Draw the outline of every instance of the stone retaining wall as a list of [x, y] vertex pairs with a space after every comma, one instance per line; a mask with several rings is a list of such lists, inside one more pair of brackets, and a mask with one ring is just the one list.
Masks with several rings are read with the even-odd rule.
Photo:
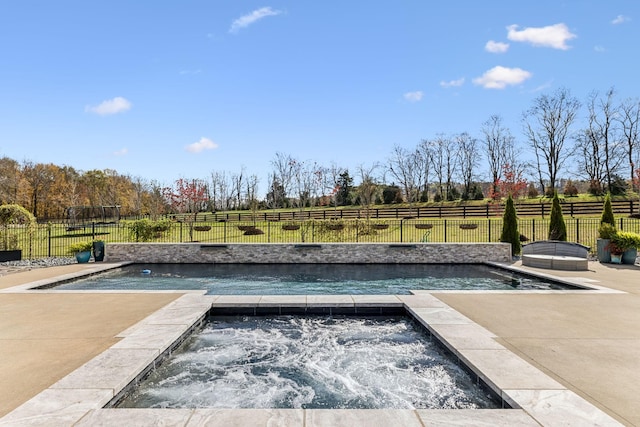
[[345, 243], [297, 244], [215, 244], [193, 243], [108, 243], [105, 249], [105, 261], [110, 262], [132, 261], [139, 263], [408, 263], [481, 263], [489, 261], [500, 262], [511, 262], [510, 245], [505, 243], [419, 243], [413, 244]]

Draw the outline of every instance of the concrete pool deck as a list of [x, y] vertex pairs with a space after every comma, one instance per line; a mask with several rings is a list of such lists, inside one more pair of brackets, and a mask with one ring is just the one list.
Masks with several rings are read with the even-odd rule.
[[[640, 365], [640, 270], [638, 266], [603, 265], [591, 262], [586, 272], [567, 272], [522, 268], [529, 270], [594, 284], [621, 291], [617, 293], [595, 292], [495, 293], [427, 292], [488, 331], [495, 343], [502, 345], [544, 373], [563, 388], [570, 390], [625, 425], [640, 425], [640, 409], [637, 404], [640, 387], [638, 371]], [[93, 268], [94, 264], [83, 264], [11, 273], [0, 277], [0, 376], [0, 416], [6, 414], [114, 345], [124, 341], [123, 331], [180, 297], [182, 293], [56, 292], [13, 292], [8, 288]], [[308, 425], [329, 425], [339, 411], [326, 412], [281, 411], [296, 426], [302, 418]], [[177, 421], [188, 419], [196, 426], [195, 420], [214, 416], [220, 421], [232, 415], [230, 411], [204, 411], [177, 410], [166, 412]], [[448, 419], [445, 411], [416, 411], [425, 417], [412, 419], [418, 425], [428, 425], [424, 420]], [[384, 410], [368, 412], [380, 424], [386, 416], [398, 422], [399, 413]], [[459, 422], [472, 420], [475, 425], [485, 413], [456, 411]], [[254, 412], [256, 422], [261, 417], [270, 418], [275, 410]], [[505, 418], [504, 425], [513, 425], [514, 419]], [[520, 411], [506, 411], [516, 418]], [[113, 417], [132, 415], [120, 412]], [[263, 303], [274, 303], [274, 296]], [[527, 425], [527, 419], [521, 418], [522, 425]], [[121, 410], [103, 410], [99, 412], [116, 412]]]

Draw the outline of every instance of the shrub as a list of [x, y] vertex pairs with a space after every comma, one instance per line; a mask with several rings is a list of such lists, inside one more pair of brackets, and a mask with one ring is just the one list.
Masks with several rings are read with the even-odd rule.
[[81, 252], [91, 251], [92, 249], [92, 241], [83, 241], [81, 242], [77, 242], [72, 244], [68, 246], [67, 251], [70, 254], [75, 254]]
[[131, 237], [137, 241], [147, 242], [153, 239], [162, 237], [171, 227], [172, 222], [166, 219], [154, 221], [145, 218], [127, 223]]
[[507, 199], [503, 218], [503, 226], [500, 241], [511, 244], [511, 248], [512, 256], [520, 253], [521, 249], [520, 235], [519, 234], [517, 220], [517, 215], [513, 200], [510, 194]]
[[614, 175], [612, 178], [610, 188], [608, 188], [609, 192], [613, 195], [625, 195], [628, 188], [628, 183], [623, 178], [618, 175]]
[[629, 232], [620, 231], [611, 236], [611, 243], [621, 250], [623, 252], [629, 249], [636, 249], [640, 248], [640, 234]]
[[6, 204], [0, 206], [0, 234], [2, 250], [15, 250], [18, 246], [18, 240], [16, 235], [9, 232], [9, 225], [26, 225], [29, 234], [33, 233], [36, 223], [36, 219], [31, 213], [21, 206], [16, 204]]
[[616, 233], [617, 232], [616, 227], [608, 223], [601, 223], [598, 229], [598, 232], [599, 238], [604, 239], [611, 239]]
[[568, 180], [566, 183], [564, 190], [564, 195], [567, 197], [576, 197], [578, 194], [578, 190], [572, 180]]
[[551, 212], [550, 217], [550, 221], [548, 239], [550, 240], [567, 241], [567, 234], [566, 225], [563, 217], [562, 210], [558, 196], [556, 191], [554, 192]]
[[611, 225], [615, 228], [615, 220], [612, 208], [611, 197], [610, 193], [607, 193], [604, 200], [603, 210], [602, 212], [600, 224], [606, 223]]
[[529, 199], [537, 198], [539, 195], [539, 193], [533, 182], [531, 182], [528, 187], [527, 194]]

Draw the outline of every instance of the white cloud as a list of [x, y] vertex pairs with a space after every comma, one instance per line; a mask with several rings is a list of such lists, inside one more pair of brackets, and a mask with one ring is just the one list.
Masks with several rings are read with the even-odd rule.
[[131, 102], [126, 99], [122, 97], [116, 97], [109, 100], [104, 101], [96, 106], [85, 106], [85, 112], [89, 112], [104, 116], [105, 115], [111, 115], [123, 112], [128, 111], [132, 106]]
[[218, 148], [218, 144], [217, 144], [210, 139], [203, 137], [200, 140], [185, 147], [186, 150], [192, 153], [197, 153], [201, 152], [205, 150], [212, 150]]
[[255, 10], [248, 14], [244, 15], [237, 19], [233, 21], [229, 30], [230, 33], [237, 33], [240, 29], [245, 28], [254, 23], [266, 17], [271, 16], [276, 16], [282, 13], [282, 12], [278, 10], [274, 10], [270, 7], [265, 7]]
[[606, 52], [606, 48], [600, 45], [596, 45], [595, 47], [594, 45], [594, 51], [599, 52], [597, 53], [602, 53]]
[[497, 42], [491, 40], [487, 42], [485, 46], [485, 50], [492, 53], [502, 53], [506, 52], [509, 48], [509, 43]]
[[528, 79], [533, 75], [529, 72], [519, 68], [510, 68], [499, 66], [497, 66], [487, 71], [480, 77], [473, 79], [474, 84], [483, 86], [484, 88], [491, 89], [504, 89], [505, 87], [519, 84]]
[[113, 153], [114, 156], [124, 156], [128, 154], [128, 150], [127, 148], [123, 148], [114, 152]]
[[421, 91], [416, 91], [412, 92], [408, 92], [403, 95], [404, 99], [410, 102], [416, 102], [420, 101], [423, 97], [423, 92]]
[[549, 47], [557, 49], [566, 50], [570, 48], [566, 43], [567, 41], [577, 37], [576, 35], [570, 32], [567, 26], [563, 23], [553, 25], [544, 27], [533, 28], [535, 27], [524, 28], [523, 30], [518, 30], [518, 25], [511, 25], [507, 27], [508, 33], [507, 38], [513, 41], [530, 43], [534, 46], [545, 47]]
[[459, 87], [463, 85], [465, 81], [465, 78], [460, 78], [460, 79], [448, 81], [442, 81], [440, 82], [440, 86], [444, 88], [457, 87]]
[[629, 17], [622, 15], [618, 15], [616, 18], [611, 21], [611, 24], [615, 25], [622, 24], [622, 23], [627, 22], [631, 20]]

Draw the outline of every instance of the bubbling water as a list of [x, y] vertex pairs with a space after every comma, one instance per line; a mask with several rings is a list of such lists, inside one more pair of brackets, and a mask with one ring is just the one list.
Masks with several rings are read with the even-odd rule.
[[449, 359], [447, 355], [407, 318], [301, 317], [277, 316], [268, 318], [256, 317], [213, 318], [203, 330], [190, 338], [174, 356], [155, 371], [118, 406], [123, 407], [182, 408], [389, 408], [402, 409], [425, 408], [496, 408], [496, 402], [474, 383], [470, 375]]

